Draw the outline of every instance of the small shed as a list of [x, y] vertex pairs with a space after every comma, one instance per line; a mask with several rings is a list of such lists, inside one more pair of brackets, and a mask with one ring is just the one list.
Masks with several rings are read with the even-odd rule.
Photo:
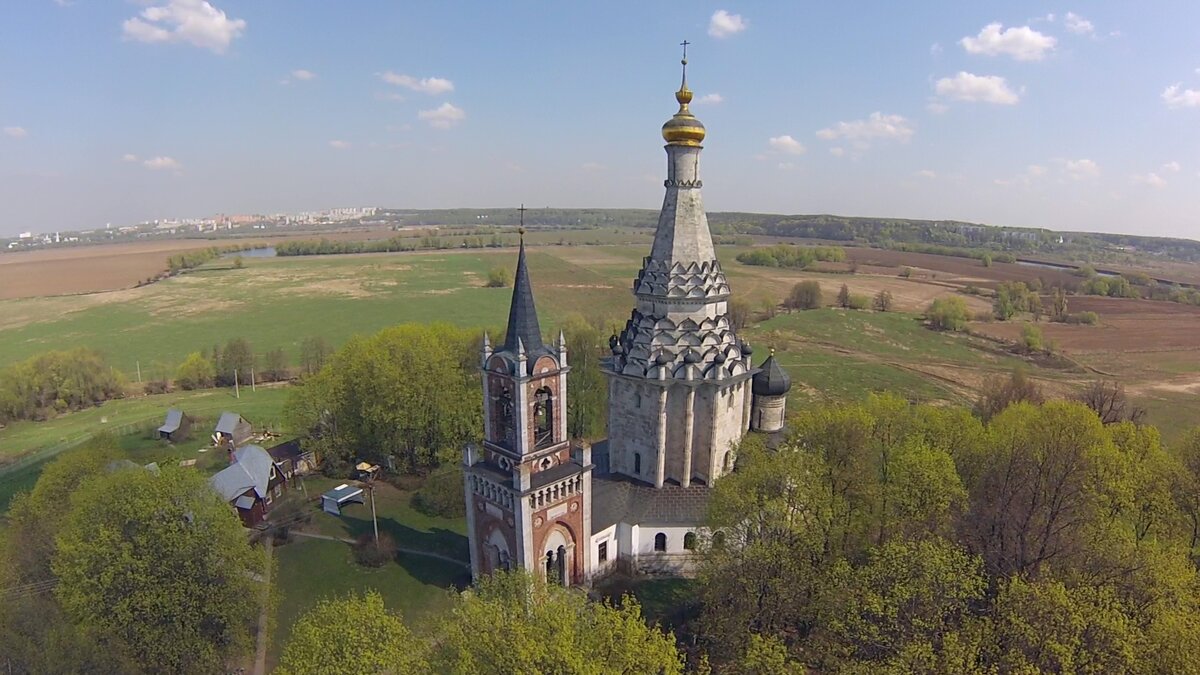
[[249, 440], [253, 431], [252, 425], [240, 415], [232, 412], [223, 412], [215, 428], [213, 438], [216, 445], [225, 445], [231, 443], [235, 447], [239, 447]]
[[346, 484], [342, 484], [321, 495], [322, 509], [326, 512], [335, 515], [341, 515], [341, 508], [345, 505], [353, 503], [364, 504], [363, 488]]
[[269, 448], [268, 452], [287, 478], [291, 480], [297, 475], [303, 475], [316, 470], [315, 454], [311, 451], [304, 451], [301, 446], [300, 439], [294, 439]]
[[172, 408], [167, 411], [164, 424], [157, 429], [160, 439], [176, 442], [186, 439], [192, 423], [192, 419], [181, 410]]

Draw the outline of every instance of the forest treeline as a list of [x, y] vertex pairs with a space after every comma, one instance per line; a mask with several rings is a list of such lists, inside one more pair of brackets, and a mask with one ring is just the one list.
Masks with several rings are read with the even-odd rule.
[[758, 247], [737, 255], [737, 261], [747, 265], [803, 269], [818, 261], [825, 262], [843, 262], [846, 258], [845, 249], [838, 247], [808, 246], [796, 246], [783, 244], [766, 247]]
[[17, 420], [42, 420], [64, 412], [89, 407], [124, 394], [126, 384], [123, 377], [113, 371], [95, 351], [83, 347], [71, 350], [46, 352], [0, 369], [0, 425]]

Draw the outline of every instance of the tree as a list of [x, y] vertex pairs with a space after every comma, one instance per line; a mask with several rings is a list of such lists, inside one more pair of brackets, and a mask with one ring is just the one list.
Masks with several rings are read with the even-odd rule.
[[612, 672], [653, 675], [683, 673], [683, 660], [676, 648], [673, 636], [645, 623], [638, 602], [627, 596], [618, 606], [589, 601], [584, 594], [533, 578], [527, 571], [494, 574], [478, 580], [472, 590], [459, 595], [437, 632], [442, 636], [433, 660], [434, 671], [470, 675], [490, 673], [567, 673]]
[[873, 303], [873, 308], [879, 312], [887, 312], [891, 311], [893, 304], [893, 297], [889, 290], [883, 289], [874, 296]]
[[567, 317], [561, 328], [567, 344], [568, 361], [571, 367], [566, 414], [568, 435], [572, 438], [583, 439], [599, 438], [604, 432], [607, 419], [607, 382], [600, 369], [600, 358], [604, 354], [605, 342], [599, 328], [585, 320], [581, 315], [574, 314]]
[[366, 337], [352, 337], [321, 371], [290, 390], [284, 411], [293, 428], [311, 431], [312, 437], [303, 442], [331, 463], [331, 469], [358, 457], [381, 461], [390, 454], [398, 457], [402, 470], [413, 472], [438, 465], [446, 457], [457, 456], [462, 445], [479, 435], [482, 424], [478, 395], [477, 353], [471, 333], [445, 324], [403, 324]]
[[980, 259], [983, 267], [992, 267], [993, 262], [992, 258], [990, 254], [984, 253]]
[[976, 402], [974, 410], [979, 417], [987, 421], [1011, 405], [1020, 402], [1039, 404], [1045, 401], [1045, 397], [1039, 385], [1028, 377], [1023, 369], [1017, 368], [1006, 377], [998, 374], [991, 376], [985, 380], [979, 397]]
[[233, 267], [236, 269], [243, 269], [245, 265], [242, 255], [236, 255], [233, 261]]
[[790, 310], [797, 309], [801, 310], [816, 309], [822, 305], [822, 294], [820, 283], [814, 280], [805, 280], [794, 285], [785, 303], [785, 307]]
[[282, 348], [276, 348], [267, 351], [264, 357], [264, 368], [262, 374], [262, 381], [280, 381], [288, 379], [288, 365], [286, 355]]
[[322, 369], [329, 355], [332, 351], [327, 341], [322, 336], [305, 338], [301, 343], [300, 350], [301, 368], [304, 375], [313, 375]]
[[236, 337], [229, 340], [220, 354], [220, 365], [216, 372], [216, 383], [221, 386], [233, 386], [236, 380], [243, 383], [248, 381], [255, 362], [253, 350], [250, 345], [244, 338]]
[[740, 330], [745, 328], [749, 321], [751, 313], [751, 307], [748, 301], [741, 298], [733, 298], [728, 303], [728, 316], [732, 327], [736, 330]]
[[850, 307], [851, 296], [848, 286], [849, 285], [843, 284], [840, 289], [837, 298], [838, 306], [845, 309]]
[[935, 330], [959, 331], [964, 330], [970, 315], [965, 302], [962, 298], [952, 296], [935, 299], [927, 309], [925, 316]]
[[64, 351], [52, 351], [0, 368], [0, 423], [21, 419], [44, 419], [53, 415], [94, 405], [113, 398], [123, 397], [126, 381], [105, 364], [97, 352], [83, 347]]
[[1044, 346], [1043, 335], [1041, 329], [1032, 324], [1026, 323], [1022, 327], [1021, 345], [1025, 351], [1030, 353], [1042, 351]]
[[1104, 424], [1112, 424], [1124, 421], [1130, 421], [1136, 423], [1142, 422], [1146, 413], [1145, 409], [1130, 403], [1125, 392], [1124, 386], [1120, 381], [1098, 379], [1087, 384], [1083, 390], [1076, 395], [1076, 399], [1095, 412]]
[[998, 576], [1024, 575], [1037, 576], [1047, 564], [1062, 569], [1076, 562], [1087, 549], [1088, 537], [1116, 504], [1128, 503], [1128, 482], [1122, 477], [1125, 462], [1095, 415], [1078, 403], [1056, 401], [1037, 406], [1022, 402], [1008, 407], [991, 420], [986, 450], [973, 459], [979, 464], [968, 471], [973, 477], [967, 483], [971, 506], [963, 522], [965, 540], [981, 555], [989, 572]]
[[946, 634], [959, 629], [985, 597], [987, 585], [980, 560], [953, 543], [936, 538], [916, 540], [895, 540], [870, 550], [865, 561], [856, 566], [843, 559], [836, 563], [823, 584], [820, 602], [821, 610], [813, 642], [826, 671], [839, 671], [838, 666], [898, 666], [913, 653], [933, 654], [940, 651]]
[[1054, 321], [1065, 321], [1068, 314], [1068, 303], [1065, 291], [1060, 285], [1054, 289], [1051, 313], [1051, 319]]
[[1031, 291], [1027, 299], [1027, 304], [1035, 322], [1040, 322], [1043, 315], [1043, 303], [1040, 295], [1035, 292]]
[[996, 319], [1002, 321], [1007, 321], [1015, 314], [1016, 310], [1009, 288], [1005, 284], [1001, 284], [997, 289], [995, 298], [993, 304], [993, 312]]
[[66, 614], [81, 625], [113, 636], [144, 669], [157, 672], [208, 672], [220, 669], [229, 657], [244, 654], [249, 642], [249, 628], [258, 616], [262, 588], [253, 578], [264, 571], [265, 556], [251, 547], [235, 514], [198, 473], [166, 466], [158, 472], [132, 468], [99, 475], [85, 482], [73, 495], [69, 512], [59, 533], [52, 568], [59, 582], [55, 592]]
[[485, 287], [490, 288], [500, 288], [508, 286], [513, 275], [506, 267], [492, 267], [488, 272]]
[[359, 673], [404, 675], [430, 672], [427, 656], [428, 649], [423, 641], [413, 636], [398, 614], [390, 612], [385, 608], [382, 597], [374, 590], [361, 596], [352, 594], [342, 598], [324, 599], [297, 620], [284, 647], [277, 672], [283, 675], [322, 675], [326, 673], [343, 672], [350, 668]]
[[178, 368], [175, 376], [176, 382], [181, 389], [188, 390], [207, 388], [213, 386], [215, 377], [212, 362], [205, 358], [198, 352], [192, 352]]

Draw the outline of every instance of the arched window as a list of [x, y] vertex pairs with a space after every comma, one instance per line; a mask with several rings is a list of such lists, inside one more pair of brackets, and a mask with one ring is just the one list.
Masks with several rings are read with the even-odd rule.
[[515, 439], [513, 435], [514, 419], [514, 407], [512, 394], [509, 389], [503, 388], [497, 397], [493, 419], [496, 438], [497, 442], [506, 443], [511, 447]]
[[724, 547], [726, 538], [724, 531], [719, 531], [714, 532], [711, 539], [712, 547], [719, 550]]
[[657, 552], [665, 552], [667, 545], [667, 534], [660, 532], [655, 535], [654, 546], [654, 550]]
[[541, 445], [550, 444], [553, 440], [553, 402], [552, 393], [549, 387], [544, 387], [536, 391], [535, 396], [534, 416], [535, 420], [535, 445]]
[[545, 565], [547, 581], [558, 583], [558, 567], [554, 561], [554, 551], [547, 551]]
[[687, 532], [684, 537], [683, 545], [685, 550], [695, 550], [697, 542], [697, 538], [695, 532]]
[[557, 581], [565, 586], [570, 584], [569, 576], [569, 572], [566, 566], [566, 561], [567, 555], [565, 547], [560, 545], [557, 550], [556, 562], [557, 566]]
[[640, 409], [642, 406], [642, 396], [640, 392], [635, 392], [633, 399], [634, 403], [634, 407]]
[[641, 466], [642, 462], [640, 453], [634, 453], [634, 468], [633, 470], [636, 475], [641, 475]]
[[722, 464], [724, 472], [728, 473], [733, 470], [733, 455], [730, 451], [726, 451], [723, 456]]

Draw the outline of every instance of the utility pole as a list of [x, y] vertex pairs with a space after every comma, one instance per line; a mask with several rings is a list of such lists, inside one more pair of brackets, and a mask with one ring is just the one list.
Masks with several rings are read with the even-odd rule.
[[251, 372], [251, 376], [252, 392], [256, 392], [256, 384], [255, 371], [252, 367]]
[[238, 379], [238, 371], [235, 367], [234, 371], [235, 387], [235, 397], [240, 400], [240, 389]]
[[380, 545], [378, 535], [378, 528], [374, 495], [374, 476], [369, 482], [368, 480], [368, 488], [370, 493], [371, 501], [373, 523], [374, 531], [375, 545], [378, 553], [380, 550]]
[[141, 372], [140, 367], [140, 360], [138, 360], [137, 362], [136, 360], [137, 377], [138, 383], [141, 384], [142, 382]]

